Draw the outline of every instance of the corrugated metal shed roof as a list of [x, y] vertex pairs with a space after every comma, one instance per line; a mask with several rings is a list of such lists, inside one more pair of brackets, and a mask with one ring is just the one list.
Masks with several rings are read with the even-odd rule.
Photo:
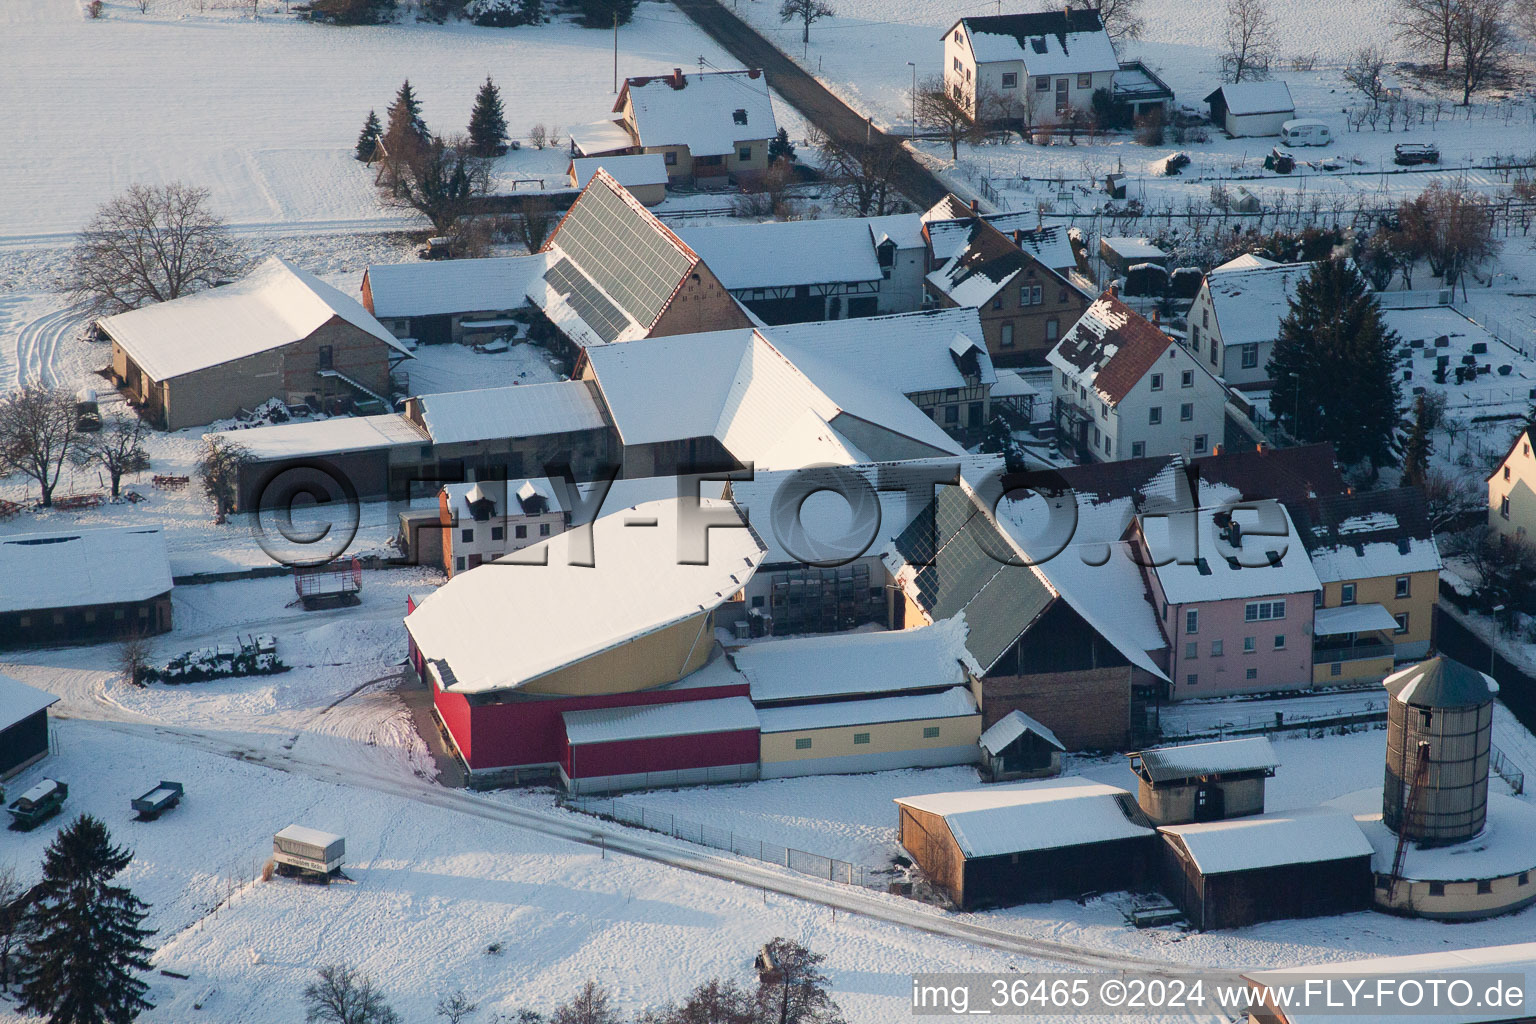
[[1443, 655], [1438, 655], [1387, 676], [1382, 684], [1394, 698], [1403, 703], [1432, 708], [1474, 707], [1490, 702], [1500, 687], [1490, 676]]
[[1131, 756], [1139, 757], [1144, 772], [1154, 784], [1211, 775], [1249, 771], [1272, 770], [1280, 763], [1268, 739], [1263, 736], [1240, 739], [1183, 745], [1143, 751]]
[[523, 307], [527, 304], [526, 290], [529, 282], [545, 271], [546, 259], [542, 253], [522, 256], [436, 261], [422, 261], [371, 265], [365, 273], [375, 317], [396, 318], [510, 310]]
[[163, 529], [158, 526], [106, 527], [12, 535], [0, 539], [0, 612], [16, 612], [143, 601], [172, 591], [173, 581]]
[[207, 434], [205, 437], [220, 437], [244, 446], [254, 458], [265, 460], [308, 457], [375, 450], [406, 445], [419, 445], [429, 441], [428, 437], [403, 415], [395, 412], [372, 416], [332, 418], [270, 425]]
[[1133, 818], [1134, 797], [1124, 789], [1075, 777], [1009, 786], [896, 798], [898, 804], [943, 817], [962, 853], [969, 859], [1137, 838], [1151, 835], [1153, 830]]
[[647, 739], [757, 730], [759, 724], [757, 712], [747, 697], [731, 697], [719, 699], [563, 712], [562, 717], [570, 746]]
[[964, 642], [966, 631], [964, 619], [959, 617], [917, 629], [804, 637], [756, 643], [745, 646], [732, 655], [738, 669], [750, 682], [752, 699], [759, 703], [882, 693], [963, 685], [967, 677], [961, 661], [969, 658]]

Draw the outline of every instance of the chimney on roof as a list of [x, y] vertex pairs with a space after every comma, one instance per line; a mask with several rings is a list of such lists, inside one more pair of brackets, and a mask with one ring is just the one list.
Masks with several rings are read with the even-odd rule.
[[1113, 283], [1106, 289], [1106, 294], [1113, 299], [1118, 299], [1118, 285]]
[[1023, 233], [1021, 229], [1015, 228], [1012, 233], [1012, 238], [1015, 244], [1021, 246], [1022, 244], [1022, 237]]
[[758, 68], [751, 68], [747, 73], [749, 78], [754, 80], [762, 76], [762, 69]]
[[1150, 314], [1150, 321], [1153, 326], [1160, 327], [1160, 313], [1157, 309], [1153, 309]]
[[1222, 445], [1218, 444], [1213, 447], [1212, 454], [1219, 457], [1222, 453]]
[[1257, 453], [1261, 455], [1265, 454], [1267, 451], [1267, 447], [1266, 443], [1261, 441], [1257, 443], [1256, 448]]
[[671, 83], [674, 89], [682, 89], [684, 84], [683, 73], [680, 67], [675, 67], [673, 71]]
[[970, 202], [970, 210], [973, 216], [979, 215], [979, 201], [973, 198]]

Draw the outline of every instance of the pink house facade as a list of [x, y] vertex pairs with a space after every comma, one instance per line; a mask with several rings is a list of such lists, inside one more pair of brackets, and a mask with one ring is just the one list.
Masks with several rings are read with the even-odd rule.
[[1226, 511], [1203, 492], [1200, 510], [1141, 517], [1136, 544], [1151, 562], [1170, 559], [1145, 570], [1154, 611], [1169, 646], [1169, 700], [1238, 693], [1308, 688], [1313, 682], [1312, 633], [1315, 595], [1321, 586], [1284, 507], [1275, 501], [1246, 502]]

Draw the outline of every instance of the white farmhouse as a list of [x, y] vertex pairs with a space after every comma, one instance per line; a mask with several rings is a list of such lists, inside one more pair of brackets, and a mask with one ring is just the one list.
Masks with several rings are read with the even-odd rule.
[[1095, 89], [1113, 90], [1120, 67], [1116, 51], [1097, 10], [1068, 8], [1040, 13], [962, 18], [949, 28], [944, 42], [944, 78], [946, 90], [975, 119], [1019, 118], [1032, 125], [1064, 123], [1075, 112], [1090, 113]]
[[442, 488], [439, 495], [439, 519], [442, 531], [443, 566], [450, 577], [564, 532], [568, 522], [568, 512], [561, 503], [558, 489], [551, 480], [542, 477], [522, 480], [495, 480], [450, 484]]
[[1210, 453], [1223, 439], [1227, 388], [1197, 360], [1154, 325], [1119, 301], [1111, 291], [1098, 299], [1046, 358], [1053, 369], [1053, 411], [1060, 444], [1084, 463], [1174, 454], [1192, 457]]
[[1211, 270], [1206, 276], [1188, 314], [1187, 348], [1214, 374], [1236, 389], [1265, 386], [1269, 381], [1267, 367], [1283, 319], [1288, 313], [1299, 282], [1312, 270], [1312, 263], [1279, 264], [1260, 257], [1245, 256]]

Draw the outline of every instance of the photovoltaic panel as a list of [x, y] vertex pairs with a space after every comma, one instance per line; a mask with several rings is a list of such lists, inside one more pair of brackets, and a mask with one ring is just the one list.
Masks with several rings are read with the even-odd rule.
[[896, 539], [897, 550], [909, 564], [920, 565], [934, 562], [936, 554], [955, 537], [977, 511], [976, 506], [961, 487], [948, 486], [939, 489], [935, 497], [924, 510]]
[[586, 324], [594, 330], [604, 342], [614, 342], [629, 323], [625, 315], [565, 258], [556, 261], [545, 274], [545, 281], [565, 298], [566, 303], [572, 307]]
[[599, 285], [633, 320], [647, 328], [651, 327], [693, 263], [693, 259], [645, 214], [630, 205], [607, 185], [595, 180], [583, 193], [562, 224], [554, 242], [584, 273]]

